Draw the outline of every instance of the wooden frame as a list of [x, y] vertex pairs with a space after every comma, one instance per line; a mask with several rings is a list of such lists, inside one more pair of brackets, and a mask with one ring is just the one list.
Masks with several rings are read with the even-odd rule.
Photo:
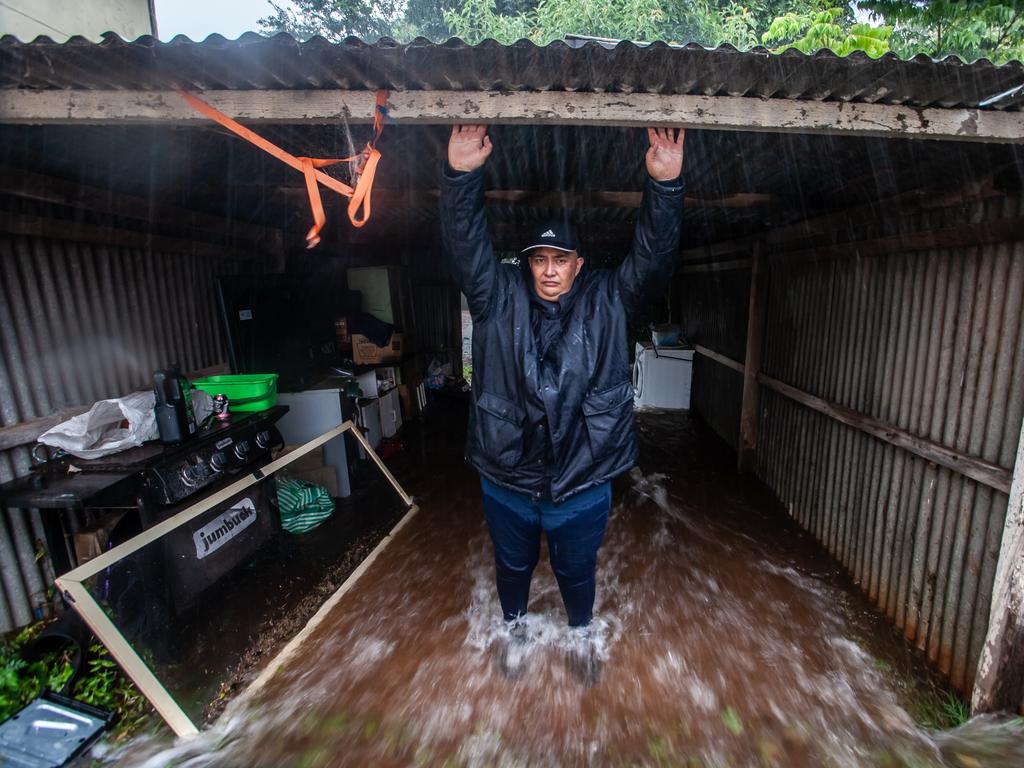
[[738, 472], [749, 474], [753, 469], [758, 444], [760, 391], [759, 375], [761, 370], [764, 333], [768, 293], [768, 276], [762, 244], [756, 241], [753, 250], [752, 259], [744, 374], [737, 456]]
[[972, 713], [999, 711], [1024, 711], [1024, 579], [1024, 428], [1020, 436], [992, 592], [989, 620], [985, 643], [979, 661], [972, 697]]
[[719, 364], [729, 368], [742, 375], [745, 373], [745, 365], [715, 351], [701, 345], [697, 344], [694, 347], [697, 353]]
[[[1002, 493], [1010, 493], [1011, 472], [1005, 468], [984, 460], [966, 455], [935, 442], [841, 405], [810, 394], [759, 372], [756, 378], [760, 385], [815, 411], [938, 465], [943, 466]], [[695, 345], [696, 352], [743, 375], [747, 372], [744, 364], [700, 345]]]
[[[850, 223], [875, 214], [878, 209], [899, 211], [905, 208], [924, 211], [966, 205], [1006, 196], [996, 189], [990, 176], [961, 191], [940, 193], [923, 189], [915, 189], [880, 200], [803, 220], [755, 234], [682, 250], [679, 257], [682, 262], [702, 262], [733, 254], [747, 254], [758, 240], [778, 255], [788, 255], [807, 248], [807, 243], [822, 239], [812, 251], [817, 255], [835, 248], [854, 247], [856, 251], [872, 252], [882, 240], [888, 240], [889, 247], [910, 248], [942, 248], [942, 242], [934, 229], [848, 243], [836, 243], [832, 238], [833, 232], [848, 230]], [[1006, 239], [1001, 221], [969, 224], [941, 230], [943, 236], [952, 236], [959, 242], [967, 240], [969, 244], [978, 244], [979, 237], [988, 242], [999, 242]]]
[[83, 242], [140, 249], [149, 252], [166, 252], [191, 254], [211, 258], [227, 258], [242, 261], [254, 258], [254, 254], [233, 250], [221, 245], [177, 237], [153, 234], [149, 231], [124, 229], [106, 225], [97, 225], [71, 220], [64, 220], [29, 214], [5, 213], [0, 219], [0, 231], [7, 234]]
[[[418, 508], [352, 422], [346, 422], [230, 484], [226, 487], [56, 579], [56, 585], [170, 727], [177, 736], [186, 738], [198, 734], [198, 729], [84, 586], [83, 582], [255, 484], [267, 476], [284, 468], [294, 461], [350, 430], [409, 509], [386, 538], [380, 542], [367, 559], [371, 562]], [[365, 561], [349, 577], [314, 617], [313, 622], [321, 620], [329, 605], [333, 606], [365, 571], [370, 562]], [[294, 638], [274, 663], [280, 665], [297, 644]]]
[[[1024, 141], [1024, 114], [1019, 112], [971, 109], [913, 108], [895, 105], [721, 96], [624, 93], [493, 91], [422, 91], [392, 91], [388, 97], [388, 119], [398, 123], [581, 124], [615, 126], [669, 125], [724, 130], [788, 133], [816, 133], [1017, 143]], [[128, 124], [195, 125], [207, 121], [172, 90], [21, 90], [0, 101], [0, 122], [35, 124]], [[246, 123], [371, 123], [375, 112], [375, 91], [322, 90], [210, 90], [202, 96], [212, 107]]]
[[[248, 249], [276, 257], [283, 250], [284, 232], [280, 229], [214, 215], [165, 203], [154, 204], [148, 199], [81, 184], [69, 179], [60, 178], [0, 165], [0, 195], [7, 195], [125, 218], [150, 224], [157, 221], [194, 235], [196, 243], [210, 245], [208, 241], [220, 238], [233, 245], [236, 250]], [[67, 228], [76, 229], [77, 222], [64, 222], [59, 226], [53, 226], [47, 236], [59, 236], [60, 231]], [[214, 242], [222, 251], [224, 247], [218, 242]], [[114, 231], [123, 232], [123, 227]]]

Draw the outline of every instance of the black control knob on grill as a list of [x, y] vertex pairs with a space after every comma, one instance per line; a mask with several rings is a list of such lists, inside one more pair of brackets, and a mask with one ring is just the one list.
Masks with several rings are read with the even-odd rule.
[[257, 446], [262, 449], [266, 449], [270, 445], [271, 439], [271, 433], [267, 430], [262, 430], [256, 434], [255, 441]]
[[197, 467], [190, 465], [183, 468], [180, 472], [180, 478], [183, 484], [188, 487], [193, 487], [201, 480]]
[[223, 472], [227, 466], [228, 460], [226, 454], [221, 451], [217, 451], [210, 457], [209, 464], [210, 468], [215, 472]]
[[250, 443], [246, 440], [244, 440], [237, 443], [234, 448], [234, 454], [236, 458], [243, 462], [247, 460], [251, 449]]

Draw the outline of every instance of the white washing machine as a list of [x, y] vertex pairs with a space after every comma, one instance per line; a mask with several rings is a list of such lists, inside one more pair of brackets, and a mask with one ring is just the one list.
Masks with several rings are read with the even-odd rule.
[[692, 377], [694, 350], [680, 346], [668, 347], [637, 343], [633, 374], [633, 383], [635, 391], [634, 404], [636, 408], [689, 409]]

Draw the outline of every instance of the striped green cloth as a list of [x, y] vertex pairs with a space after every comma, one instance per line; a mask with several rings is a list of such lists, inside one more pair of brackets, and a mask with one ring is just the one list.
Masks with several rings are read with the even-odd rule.
[[335, 508], [334, 501], [324, 487], [307, 481], [285, 478], [276, 478], [277, 492], [281, 522], [284, 529], [293, 534], [301, 534], [313, 530], [332, 514]]

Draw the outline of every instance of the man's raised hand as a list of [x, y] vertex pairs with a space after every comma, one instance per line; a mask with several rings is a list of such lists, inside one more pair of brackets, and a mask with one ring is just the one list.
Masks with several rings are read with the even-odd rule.
[[649, 174], [654, 180], [663, 182], [675, 180], [681, 174], [683, 159], [684, 129], [660, 128], [647, 128], [650, 147], [646, 155], [646, 166]]
[[492, 147], [490, 139], [487, 135], [487, 125], [457, 125], [453, 126], [448, 148], [448, 163], [455, 171], [466, 172], [475, 170], [483, 165], [491, 153]]

